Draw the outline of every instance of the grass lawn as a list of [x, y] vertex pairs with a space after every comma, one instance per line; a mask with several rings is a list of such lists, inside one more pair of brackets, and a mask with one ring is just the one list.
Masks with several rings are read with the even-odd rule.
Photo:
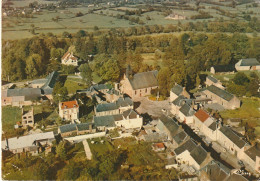
[[260, 104], [260, 98], [243, 98], [242, 100], [242, 104], [241, 108], [234, 110], [227, 110], [220, 112], [221, 115], [225, 120], [229, 118], [240, 118], [245, 122], [246, 122], [251, 126], [255, 128], [255, 135], [256, 133], [257, 137], [260, 137], [260, 110], [259, 112]]
[[[110, 151], [114, 149], [112, 145], [104, 138], [97, 138], [93, 139], [89, 139], [87, 140], [90, 148], [93, 155], [96, 155], [98, 157], [102, 155], [104, 155], [109, 151]], [[96, 142], [93, 144], [90, 142], [92, 141]], [[104, 140], [104, 142], [102, 143], [99, 141]]]
[[[64, 87], [66, 87], [68, 91], [69, 94], [75, 94], [76, 92], [76, 90], [83, 89], [87, 87], [81, 83], [77, 82], [73, 80], [67, 79], [65, 82]], [[79, 85], [80, 84], [82, 85]]]
[[21, 108], [17, 107], [6, 106], [2, 107], [2, 130], [8, 134], [14, 131], [14, 125], [17, 123], [15, 122], [21, 121], [22, 112]]

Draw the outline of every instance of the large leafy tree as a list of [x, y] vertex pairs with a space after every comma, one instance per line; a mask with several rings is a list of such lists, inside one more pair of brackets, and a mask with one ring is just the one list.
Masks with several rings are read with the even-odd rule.
[[92, 72], [91, 68], [90, 68], [88, 63], [87, 63], [80, 65], [79, 69], [80, 73], [81, 76], [84, 81], [87, 85], [87, 86], [91, 86], [92, 80]]

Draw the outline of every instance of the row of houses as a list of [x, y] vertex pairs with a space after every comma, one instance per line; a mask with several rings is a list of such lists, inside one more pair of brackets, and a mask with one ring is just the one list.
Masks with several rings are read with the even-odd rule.
[[13, 106], [24, 106], [31, 105], [35, 103], [45, 99], [45, 98], [50, 99], [52, 99], [52, 92], [55, 84], [59, 76], [58, 72], [54, 71], [47, 76], [46, 79], [41, 79], [32, 81], [30, 84], [31, 87], [26, 88], [12, 89], [6, 89], [2, 90], [1, 100], [2, 102], [2, 106], [12, 105]]

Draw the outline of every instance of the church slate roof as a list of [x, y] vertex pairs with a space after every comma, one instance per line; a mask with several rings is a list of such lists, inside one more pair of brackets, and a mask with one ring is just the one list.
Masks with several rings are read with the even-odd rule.
[[226, 100], [227, 101], [229, 101], [235, 96], [230, 93], [224, 90], [219, 88], [214, 85], [212, 85], [210, 86], [206, 89], [218, 96]]
[[132, 85], [133, 90], [141, 89], [146, 88], [158, 86], [158, 82], [157, 77], [158, 71], [156, 70], [154, 71], [144, 72], [138, 73], [133, 75], [133, 77], [129, 77], [130, 84]]

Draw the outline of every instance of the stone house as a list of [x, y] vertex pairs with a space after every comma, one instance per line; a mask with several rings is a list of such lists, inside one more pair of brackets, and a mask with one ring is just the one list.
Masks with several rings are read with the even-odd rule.
[[184, 131], [182, 131], [178, 133], [174, 136], [173, 137], [172, 143], [174, 148], [177, 148], [178, 147], [183, 143], [190, 139], [190, 135], [189, 137], [188, 134]]
[[93, 123], [82, 123], [80, 124], [71, 124], [63, 125], [58, 128], [58, 133], [63, 137], [74, 136], [78, 135], [82, 135], [90, 133], [94, 133], [96, 132], [96, 128], [95, 130]]
[[2, 90], [1, 98], [2, 104], [2, 106], [10, 105], [13, 106], [23, 106], [32, 105], [41, 99], [42, 94], [41, 93], [41, 89], [39, 88], [22, 88], [20, 89], [10, 89]]
[[217, 136], [218, 130], [217, 131], [218, 126], [214, 118], [210, 117], [210, 115], [205, 111], [201, 109], [195, 113], [193, 117], [194, 119], [194, 126], [200, 130], [206, 137], [210, 138], [210, 140], [215, 141], [217, 140]]
[[134, 109], [133, 104], [133, 102], [131, 98], [127, 97], [121, 97], [116, 101], [111, 103], [99, 104], [95, 107], [95, 115], [98, 116], [113, 115], [120, 114], [125, 111], [130, 109]]
[[34, 134], [18, 137], [9, 138], [2, 141], [2, 149], [4, 150], [8, 150], [15, 154], [17, 154], [27, 152], [33, 155], [37, 155], [40, 151], [40, 147], [51, 146], [53, 141], [55, 140], [54, 133], [52, 132], [45, 132], [47, 133], [42, 133]]
[[123, 80], [120, 81], [121, 86], [120, 88], [121, 92], [128, 95], [134, 99], [134, 98], [143, 97], [149, 95], [151, 95], [151, 91], [158, 88], [158, 82], [157, 77], [158, 71], [155, 71], [143, 72], [132, 75], [130, 73], [128, 69], [125, 74]]
[[71, 52], [67, 51], [63, 56], [61, 59], [61, 63], [64, 65], [70, 66], [68, 65], [77, 66], [79, 65], [78, 58], [73, 55], [73, 52]]
[[59, 116], [63, 119], [65, 120], [69, 120], [74, 121], [79, 119], [79, 106], [77, 100], [72, 100], [74, 101], [60, 102], [59, 105]]
[[240, 107], [240, 101], [237, 97], [232, 94], [228, 92], [227, 91], [215, 86], [216, 85], [212, 85], [206, 88], [206, 89], [202, 91], [202, 96], [207, 97], [205, 98], [210, 98], [212, 101], [212, 103], [218, 103], [218, 104], [223, 106], [226, 109], [235, 109]]
[[247, 59], [242, 59], [238, 62], [235, 65], [236, 70], [239, 71], [254, 70], [260, 70], [260, 64], [257, 60], [256, 58], [249, 58]]
[[167, 116], [163, 115], [159, 118], [158, 123], [156, 126], [156, 131], [160, 133], [166, 133], [167, 135], [167, 139], [172, 142], [173, 142], [173, 138], [176, 134], [182, 130], [181, 128], [175, 120]]
[[242, 159], [241, 160], [251, 166], [256, 172], [260, 173], [260, 147], [257, 142], [256, 145], [253, 146], [246, 150], [245, 151]]
[[219, 130], [218, 128], [217, 138], [217, 142], [218, 142], [231, 153], [238, 157], [240, 159], [244, 158], [243, 157], [244, 151], [246, 146], [249, 146], [249, 144], [245, 141], [243, 137], [240, 136], [236, 133], [230, 128], [225, 126], [222, 126]]
[[182, 95], [187, 98], [190, 99], [190, 95], [189, 94], [186, 90], [185, 87], [183, 87], [177, 84], [176, 83], [170, 91], [170, 102], [174, 101], [177, 97], [178, 99], [178, 96]]
[[124, 111], [123, 113], [114, 115], [98, 116], [94, 116], [94, 117], [93, 121], [95, 126], [100, 130], [110, 130], [115, 128], [132, 129], [141, 129], [141, 128], [143, 125], [143, 118], [137, 114], [134, 110], [130, 109], [131, 110]]
[[179, 109], [179, 113], [178, 116], [180, 120], [180, 122], [183, 122], [189, 125], [193, 123], [193, 116], [195, 112], [191, 105], [187, 103], [186, 103]]
[[187, 102], [191, 102], [190, 99], [189, 99], [182, 95], [178, 96], [173, 102], [172, 100], [171, 107], [171, 113], [175, 115], [179, 115], [179, 109]]
[[22, 121], [21, 123], [23, 127], [27, 127], [28, 126], [33, 127], [34, 125], [34, 115], [33, 106], [32, 109], [28, 111], [24, 111], [23, 107], [22, 110]]
[[219, 73], [234, 73], [236, 71], [235, 66], [236, 65], [214, 65], [216, 66], [212, 66], [210, 69], [210, 73], [214, 74]]
[[210, 86], [213, 85], [222, 89], [226, 89], [225, 88], [219, 80], [212, 76], [208, 76], [207, 75], [206, 80], [205, 82], [206, 86]]
[[191, 139], [190, 139], [184, 143], [174, 150], [174, 152], [176, 156], [177, 163], [186, 165], [191, 167], [197, 171], [199, 170], [213, 160], [210, 155], [202, 146]]

